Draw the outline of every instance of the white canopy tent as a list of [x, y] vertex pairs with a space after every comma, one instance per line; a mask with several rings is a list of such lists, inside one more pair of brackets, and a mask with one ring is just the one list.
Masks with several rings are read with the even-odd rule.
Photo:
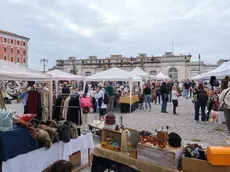
[[50, 75], [45, 74], [31, 69], [25, 66], [24, 66], [10, 62], [2, 60], [0, 60], [0, 80], [12, 80], [16, 81], [20, 80], [27, 81], [48, 81], [52, 80], [52, 76]]
[[58, 81], [63, 80], [69, 80], [67, 81], [76, 80], [82, 80], [83, 78], [82, 76], [76, 75], [69, 73], [65, 72], [55, 69], [47, 72], [45, 73], [48, 74], [52, 76], [52, 80], [55, 81], [55, 88], [56, 86], [55, 90], [56, 96], [57, 98], [58, 92]]
[[162, 80], [169, 79], [171, 78], [167, 76], [160, 72], [160, 73], [156, 75], [156, 79], [158, 80]]
[[85, 83], [88, 81], [121, 81], [127, 81], [129, 82], [130, 92], [130, 113], [131, 111], [131, 106], [132, 88], [132, 82], [138, 81], [141, 82], [141, 87], [142, 85], [142, 78], [137, 76], [134, 76], [128, 72], [125, 71], [121, 69], [115, 67], [95, 74], [87, 77], [85, 77], [84, 82], [84, 90], [85, 88]]
[[200, 74], [198, 75], [190, 78], [193, 80], [201, 80], [202, 74]]
[[211, 76], [216, 76], [218, 80], [219, 79], [223, 78], [225, 75], [229, 75], [229, 72], [227, 71], [230, 71], [230, 61], [229, 61], [227, 62], [226, 62], [221, 65], [215, 69], [213, 70], [202, 74], [200, 78], [201, 79], [205, 80], [206, 79], [210, 79]]
[[[52, 76], [47, 74], [42, 73], [31, 69], [25, 66], [2, 60], [0, 60], [0, 80], [7, 80], [20, 81], [18, 80], [25, 81], [50, 81], [50, 88], [52, 91], [52, 85], [51, 80], [52, 82]], [[50, 104], [52, 105], [53, 104], [52, 100], [52, 92], [51, 90], [49, 96], [50, 100]], [[53, 108], [50, 106], [49, 113], [50, 111], [50, 116], [51, 118]]]
[[142, 70], [141, 68], [137, 67], [130, 72], [133, 76], [134, 75], [139, 76], [143, 78], [148, 78], [150, 75]]

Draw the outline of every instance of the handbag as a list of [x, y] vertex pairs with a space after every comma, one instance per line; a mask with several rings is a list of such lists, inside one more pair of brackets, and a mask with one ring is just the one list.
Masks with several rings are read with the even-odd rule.
[[3, 131], [8, 130], [13, 128], [13, 121], [12, 123], [13, 119], [13, 114], [17, 113], [14, 111], [8, 110], [10, 111], [8, 111], [4, 109], [0, 109], [0, 131]]
[[230, 90], [229, 88], [228, 92], [227, 90], [223, 98], [223, 102], [220, 104], [218, 109], [219, 111], [223, 111], [228, 107], [224, 100], [227, 94]]

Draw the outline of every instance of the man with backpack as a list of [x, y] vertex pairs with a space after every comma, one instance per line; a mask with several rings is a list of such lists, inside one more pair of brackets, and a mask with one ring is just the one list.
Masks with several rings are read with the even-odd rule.
[[96, 91], [95, 96], [94, 96], [97, 102], [97, 104], [99, 111], [99, 119], [100, 121], [105, 120], [105, 118], [107, 106], [109, 99], [108, 95], [104, 88], [104, 84], [103, 83], [99, 83], [97, 88]]

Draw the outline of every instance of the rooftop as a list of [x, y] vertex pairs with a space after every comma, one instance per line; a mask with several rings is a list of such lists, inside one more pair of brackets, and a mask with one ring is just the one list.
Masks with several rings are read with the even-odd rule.
[[23, 36], [10, 32], [2, 30], [0, 30], [0, 34], [1, 33], [7, 34], [15, 36], [22, 38], [27, 39], [29, 40], [30, 38]]

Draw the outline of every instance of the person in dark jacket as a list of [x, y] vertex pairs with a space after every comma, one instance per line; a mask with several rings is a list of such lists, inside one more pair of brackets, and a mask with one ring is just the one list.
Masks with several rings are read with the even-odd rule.
[[167, 109], [168, 96], [169, 92], [167, 88], [166, 82], [163, 82], [160, 88], [160, 91], [162, 99], [162, 103], [161, 112], [164, 113], [169, 113], [165, 110]]
[[184, 85], [186, 99], [188, 99], [189, 94], [190, 84], [189, 80], [188, 80], [184, 83], [183, 87]]
[[149, 105], [149, 112], [151, 109], [151, 105], [150, 101], [151, 95], [151, 89], [148, 84], [146, 84], [144, 89], [143, 92], [145, 99], [145, 103], [146, 111], [148, 109], [147, 104]]
[[172, 89], [173, 85], [172, 81], [168, 81], [167, 86], [167, 88], [169, 92], [169, 102], [172, 102]]
[[206, 92], [202, 83], [201, 82], [198, 86], [198, 87], [194, 93], [195, 94], [197, 98], [196, 97], [195, 110], [195, 119], [198, 123], [199, 121], [199, 109], [201, 108], [202, 117], [201, 120], [203, 122], [207, 121], [206, 120], [206, 115], [205, 110], [208, 100], [207, 92]]
[[62, 94], [70, 94], [70, 90], [68, 86], [67, 87], [67, 82], [64, 82], [62, 90]]

